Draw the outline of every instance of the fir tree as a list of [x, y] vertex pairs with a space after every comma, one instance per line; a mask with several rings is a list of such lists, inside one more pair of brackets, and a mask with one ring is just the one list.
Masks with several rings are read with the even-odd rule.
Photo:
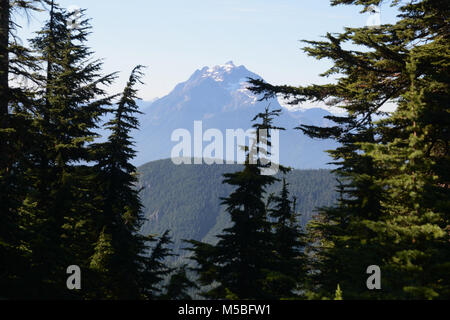
[[[331, 153], [338, 168], [336, 172], [341, 182], [341, 199], [335, 207], [321, 208], [319, 217], [310, 227], [314, 241], [310, 249], [314, 258], [311, 268], [311, 290], [325, 297], [334, 291], [338, 282], [345, 289], [345, 298], [402, 298], [411, 297], [442, 298], [448, 296], [448, 286], [444, 280], [448, 261], [448, 249], [441, 245], [446, 242], [443, 230], [448, 226], [448, 202], [444, 200], [448, 178], [447, 146], [439, 141], [449, 141], [446, 130], [448, 115], [445, 105], [448, 100], [448, 35], [448, 3], [443, 1], [424, 0], [406, 3], [392, 2], [399, 7], [399, 21], [393, 25], [385, 25], [375, 28], [346, 28], [343, 34], [327, 34], [325, 41], [306, 41], [310, 46], [304, 49], [308, 54], [318, 59], [331, 58], [335, 64], [323, 76], [339, 75], [337, 82], [303, 87], [275, 86], [253, 79], [254, 93], [264, 93], [264, 98], [280, 95], [291, 100], [294, 105], [308, 101], [320, 101], [345, 110], [346, 116], [328, 116], [336, 125], [329, 127], [301, 125], [297, 128], [313, 138], [334, 138], [341, 145]], [[397, 102], [400, 106], [412, 83], [409, 70], [410, 59], [418, 55], [420, 61], [416, 78], [421, 78], [420, 87], [428, 90], [427, 107], [422, 107], [421, 121], [416, 120], [417, 132], [431, 129], [427, 146], [436, 152], [433, 160], [440, 165], [424, 165], [414, 170], [404, 154], [418, 156], [422, 160], [414, 163], [428, 162], [424, 149], [412, 153], [405, 136], [409, 137], [408, 126], [397, 118], [406, 114], [390, 115], [382, 112], [381, 108], [388, 102]], [[374, 264], [382, 266], [384, 283], [382, 291], [368, 291], [365, 285], [367, 267]], [[366, 12], [372, 4], [378, 5], [380, 1], [333, 0], [331, 5], [348, 4], [363, 5]], [[422, 186], [413, 192], [406, 193], [406, 184], [412, 179], [419, 179]], [[412, 234], [417, 233], [422, 235], [421, 247], [404, 248], [404, 243], [418, 241]], [[396, 174], [387, 177], [386, 163], [390, 152], [395, 160], [389, 163]], [[415, 272], [395, 273], [390, 270], [408, 270], [411, 266], [423, 280], [419, 281], [411, 276]], [[410, 211], [411, 219], [405, 219], [406, 212], [417, 205], [422, 207], [415, 216]], [[399, 136], [406, 140], [393, 145], [389, 151], [384, 147]], [[393, 210], [392, 204], [397, 201], [406, 201], [402, 210]], [[375, 123], [374, 117], [388, 117], [388, 122], [381, 126]], [[351, 50], [345, 49], [347, 43], [365, 48]], [[436, 207], [429, 202], [421, 202], [422, 197], [435, 200]], [[427, 175], [433, 176], [434, 180], [419, 178]], [[406, 123], [413, 123], [409, 113]], [[405, 166], [411, 169], [402, 172]], [[383, 156], [378, 148], [385, 151]], [[399, 184], [405, 188], [400, 191]]]
[[165, 287], [166, 293], [162, 298], [166, 300], [192, 300], [192, 296], [188, 292], [193, 289], [199, 289], [196, 283], [190, 280], [188, 274], [189, 269], [187, 265], [183, 265], [177, 269], [171, 276], [169, 282]]
[[13, 209], [19, 206], [12, 195], [15, 190], [12, 190], [15, 185], [13, 182], [14, 176], [11, 174], [10, 159], [11, 152], [9, 142], [8, 135], [10, 129], [8, 108], [9, 102], [9, 85], [8, 81], [9, 73], [9, 55], [8, 51], [9, 43], [10, 9], [9, 0], [1, 0], [0, 3], [0, 259], [3, 263], [0, 267], [0, 296], [8, 297], [13, 294], [5, 290], [10, 284], [9, 282], [14, 275], [13, 269], [15, 262], [17, 263], [18, 254], [14, 248], [18, 244], [17, 231], [17, 220], [15, 219], [17, 212]]
[[273, 117], [279, 115], [280, 109], [270, 112], [267, 108], [266, 111], [257, 115], [254, 120], [261, 120], [261, 123], [255, 123], [256, 139], [247, 151], [247, 157], [243, 171], [225, 175], [224, 183], [237, 187], [235, 191], [222, 201], [231, 217], [232, 226], [224, 230], [222, 235], [217, 236], [220, 240], [215, 246], [194, 241], [189, 242], [194, 246], [190, 250], [194, 252], [193, 260], [197, 262], [198, 266], [197, 270], [201, 284], [213, 286], [204, 295], [209, 298], [228, 298], [232, 297], [242, 299], [270, 298], [270, 292], [264, 291], [265, 283], [273, 258], [273, 252], [271, 242], [271, 234], [265, 231], [271, 228], [267, 220], [266, 205], [264, 201], [266, 187], [276, 181], [275, 177], [262, 174], [262, 170], [267, 169], [268, 165], [259, 155], [269, 155], [271, 142], [269, 131], [262, 131], [277, 128], [272, 125]]
[[2, 123], [2, 129], [5, 125], [6, 116], [8, 113], [8, 107], [9, 85], [8, 81], [9, 71], [9, 56], [8, 49], [9, 45], [10, 19], [10, 5], [9, 0], [1, 0], [0, 3], [0, 112]]
[[[91, 145], [91, 151], [97, 163], [94, 167], [97, 197], [95, 201], [99, 212], [95, 220], [96, 227], [99, 235], [90, 263], [91, 268], [97, 273], [99, 282], [97, 286], [101, 288], [94, 297], [104, 299], [155, 299], [161, 295], [162, 281], [173, 271], [166, 264], [166, 258], [172, 255], [168, 246], [172, 243], [168, 231], [158, 238], [151, 236], [143, 236], [139, 232], [144, 221], [141, 202], [137, 185], [138, 180], [137, 169], [129, 162], [136, 156], [130, 132], [137, 129], [139, 124], [134, 114], [140, 113], [137, 103], [137, 92], [136, 85], [141, 82], [143, 66], [137, 66], [133, 71], [114, 111], [114, 118], [105, 125], [111, 132], [107, 142]], [[150, 246], [155, 243], [154, 247]]]
[[153, 237], [150, 242], [156, 242], [156, 245], [152, 248], [150, 256], [145, 260], [145, 264], [142, 273], [142, 294], [145, 299], [157, 299], [164, 297], [163, 290], [163, 282], [175, 269], [168, 267], [166, 259], [173, 255], [171, 250], [168, 246], [172, 244], [172, 241], [169, 235], [169, 231], [165, 231], [158, 239]]
[[377, 123], [377, 130], [382, 138], [379, 144], [366, 144], [364, 149], [373, 157], [376, 163], [382, 170], [383, 174], [378, 177], [377, 184], [387, 192], [383, 202], [383, 210], [388, 218], [370, 224], [371, 228], [384, 235], [383, 240], [387, 243], [394, 243], [391, 249], [391, 255], [381, 266], [385, 280], [383, 285], [390, 288], [389, 297], [402, 297], [416, 299], [440, 299], [449, 297], [450, 290], [448, 279], [450, 255], [448, 227], [449, 218], [448, 163], [449, 158], [443, 138], [448, 140], [448, 120], [436, 120], [448, 107], [441, 104], [448, 94], [448, 84], [441, 77], [443, 70], [418, 70], [419, 65], [433, 52], [444, 44], [433, 43], [430, 48], [418, 48], [411, 53], [411, 60], [406, 66], [411, 78], [411, 88], [403, 96], [396, 111], [392, 116]]
[[[2, 263], [0, 267], [0, 296], [7, 297], [20, 297], [22, 288], [26, 285], [25, 275], [28, 271], [29, 262], [26, 257], [28, 251], [27, 236], [27, 231], [22, 227], [23, 219], [20, 208], [26, 196], [29, 182], [26, 177], [26, 173], [30, 166], [30, 153], [35, 141], [31, 131], [30, 111], [32, 107], [32, 90], [21, 81], [16, 80], [33, 79], [31, 73], [37, 69], [34, 58], [30, 54], [30, 50], [21, 45], [15, 31], [18, 26], [14, 21], [14, 12], [18, 10], [33, 11], [40, 10], [40, 4], [46, 1], [17, 1], [1, 0], [0, 5], [0, 259]], [[9, 82], [16, 79], [15, 84]]]
[[[97, 242], [95, 251], [90, 264], [96, 271], [102, 273], [100, 286], [105, 289], [98, 293], [102, 299], [137, 299], [141, 297], [139, 280], [142, 260], [146, 250], [146, 239], [137, 233], [143, 221], [142, 206], [139, 195], [139, 191], [136, 187], [137, 179], [136, 168], [129, 162], [135, 155], [130, 135], [130, 131], [138, 128], [138, 122], [134, 115], [140, 112], [136, 103], [137, 95], [136, 84], [141, 82], [143, 66], [137, 66], [133, 71], [114, 111], [114, 118], [104, 125], [112, 132], [106, 142], [92, 145], [91, 150], [93, 158], [98, 163], [94, 166], [98, 212], [95, 222], [96, 233], [100, 235]], [[111, 249], [107, 251], [102, 250], [105, 246]]]
[[92, 205], [95, 195], [91, 180], [93, 171], [86, 165], [79, 163], [91, 161], [88, 145], [96, 136], [95, 132], [100, 117], [105, 111], [102, 105], [108, 105], [110, 99], [100, 87], [112, 83], [113, 75], [101, 76], [101, 62], [91, 59], [92, 53], [85, 45], [90, 27], [88, 20], [81, 20], [79, 29], [69, 29], [67, 22], [71, 16], [52, 2], [49, 21], [31, 42], [43, 65], [41, 73], [36, 74], [35, 81], [41, 84], [37, 96], [32, 128], [36, 137], [32, 155], [33, 163], [27, 175], [30, 187], [20, 210], [26, 221], [24, 227], [28, 230], [30, 239], [29, 250], [30, 265], [28, 286], [23, 288], [23, 294], [30, 297], [45, 298], [72, 297], [65, 286], [66, 268], [71, 265], [76, 264], [86, 271], [89, 265], [88, 260], [93, 239], [93, 220], [95, 215]]
[[306, 257], [304, 253], [305, 241], [305, 236], [298, 223], [298, 215], [296, 212], [296, 199], [292, 200], [289, 197], [288, 183], [283, 178], [283, 186], [280, 195], [272, 198], [272, 207], [269, 211], [269, 215], [273, 226], [273, 241], [275, 256], [274, 264], [272, 268], [274, 271], [268, 278], [267, 285], [269, 286], [273, 296], [278, 299], [299, 297], [299, 290], [306, 278]]

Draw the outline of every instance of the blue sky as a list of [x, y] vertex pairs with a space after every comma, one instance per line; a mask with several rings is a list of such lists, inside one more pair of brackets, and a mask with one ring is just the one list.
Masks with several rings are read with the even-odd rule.
[[[362, 7], [348, 6], [331, 7], [328, 0], [166, 0], [162, 1], [148, 0], [59, 0], [63, 7], [75, 6], [87, 9], [87, 16], [92, 18], [93, 32], [89, 39], [89, 44], [96, 53], [96, 57], [105, 59], [104, 72], [121, 71], [121, 76], [112, 90], [120, 91], [125, 82], [129, 72], [135, 65], [141, 64], [149, 66], [145, 80], [146, 85], [141, 88], [140, 95], [146, 100], [164, 96], [172, 90], [177, 83], [184, 81], [196, 70], [204, 66], [211, 66], [221, 64], [231, 60], [237, 65], [244, 65], [250, 70], [260, 75], [266, 80], [274, 84], [304, 85], [310, 83], [323, 83], [327, 81], [317, 76], [326, 69], [330, 62], [324, 61], [318, 62], [301, 51], [302, 39], [316, 40], [328, 32], [341, 32], [344, 26], [356, 27], [365, 25], [369, 15], [360, 13]], [[46, 19], [45, 15], [35, 13], [29, 22], [19, 17], [18, 21], [24, 24], [24, 29], [20, 34], [25, 38], [29, 38], [32, 32]], [[388, 6], [382, 6], [381, 11], [382, 23], [394, 22], [396, 12]]]

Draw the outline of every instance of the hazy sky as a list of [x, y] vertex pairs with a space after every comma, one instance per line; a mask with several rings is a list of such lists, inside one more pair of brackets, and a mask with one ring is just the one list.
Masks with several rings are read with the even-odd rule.
[[[172, 90], [177, 83], [184, 81], [196, 70], [204, 66], [214, 66], [232, 60], [237, 65], [244, 65], [250, 70], [262, 76], [265, 80], [275, 84], [285, 84], [298, 85], [326, 81], [318, 76], [328, 65], [327, 61], [318, 62], [301, 51], [302, 39], [316, 40], [327, 32], [341, 32], [344, 26], [364, 26], [370, 14], [359, 14], [362, 7], [348, 6], [331, 7], [328, 0], [165, 0], [161, 1], [149, 0], [60, 0], [59, 3], [64, 7], [76, 6], [87, 9], [87, 16], [92, 18], [93, 32], [89, 39], [89, 44], [96, 53], [96, 57], [105, 59], [104, 72], [121, 71], [121, 76], [113, 89], [119, 91], [124, 84], [130, 70], [138, 63], [149, 66], [145, 80], [146, 85], [142, 87], [140, 95], [146, 100], [164, 96]], [[19, 22], [25, 26], [21, 34], [26, 39], [46, 19], [45, 15], [35, 14], [29, 23], [19, 17]], [[386, 23], [394, 21], [396, 12], [391, 8], [387, 6], [381, 8], [381, 22]]]

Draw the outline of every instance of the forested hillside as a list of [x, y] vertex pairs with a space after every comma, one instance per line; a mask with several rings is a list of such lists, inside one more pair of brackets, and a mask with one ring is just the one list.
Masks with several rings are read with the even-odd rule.
[[[139, 176], [139, 186], [144, 189], [140, 193], [144, 209], [145, 216], [147, 220], [142, 229], [142, 234], [163, 234], [166, 230], [170, 230], [174, 243], [175, 252], [183, 254], [180, 248], [185, 247], [181, 240], [186, 239], [204, 240], [210, 242], [216, 241], [215, 236], [221, 233], [224, 228], [229, 226], [229, 218], [224, 211], [220, 198], [225, 197], [234, 189], [223, 183], [223, 174], [236, 172], [242, 169], [242, 165], [176, 165], [169, 159], [148, 163], [138, 168]], [[305, 226], [310, 219], [316, 208], [333, 204], [337, 198], [335, 177], [327, 170], [294, 170], [286, 175], [292, 195], [298, 199], [297, 209], [301, 214], [299, 218], [301, 225]], [[282, 185], [280, 181], [268, 188], [268, 193], [280, 193]], [[281, 178], [282, 174], [277, 175]]]

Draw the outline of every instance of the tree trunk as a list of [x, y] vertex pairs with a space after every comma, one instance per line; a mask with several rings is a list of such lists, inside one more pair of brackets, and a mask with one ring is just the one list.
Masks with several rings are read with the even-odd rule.
[[9, 25], [10, 7], [9, 0], [0, 0], [0, 121], [3, 125], [8, 113], [8, 90], [8, 78], [9, 64], [8, 51], [9, 29]]

